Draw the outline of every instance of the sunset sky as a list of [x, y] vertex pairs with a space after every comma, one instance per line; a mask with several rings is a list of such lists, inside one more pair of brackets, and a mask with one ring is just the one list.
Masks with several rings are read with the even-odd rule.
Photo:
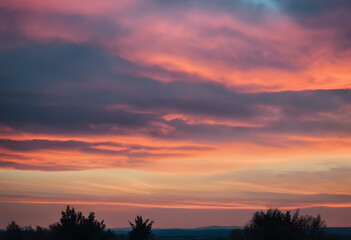
[[104, 219], [108, 227], [127, 227], [128, 221], [139, 214], [155, 220], [155, 228], [245, 225], [255, 210], [276, 207], [283, 209], [302, 209], [303, 213], [314, 214], [321, 213], [328, 226], [351, 226], [351, 1], [344, 0], [75, 0], [0, 0], [0, 229], [13, 220], [21, 225], [46, 226], [58, 220], [61, 210], [69, 204], [84, 212], [95, 211], [98, 219]]

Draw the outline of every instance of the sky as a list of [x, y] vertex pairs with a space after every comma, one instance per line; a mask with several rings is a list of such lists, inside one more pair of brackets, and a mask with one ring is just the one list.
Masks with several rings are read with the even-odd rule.
[[0, 0], [0, 228], [5, 228], [12, 219], [21, 225], [46, 226], [59, 220], [60, 212], [69, 204], [86, 213], [94, 210], [98, 219], [104, 219], [108, 227], [125, 227], [138, 213], [153, 220], [157, 228], [178, 227], [188, 228], [213, 225], [244, 226], [255, 210], [268, 208], [299, 209], [308, 214], [321, 213], [328, 226], [351, 226], [351, 28], [351, 2], [347, 0], [142, 0], [59, 0]]

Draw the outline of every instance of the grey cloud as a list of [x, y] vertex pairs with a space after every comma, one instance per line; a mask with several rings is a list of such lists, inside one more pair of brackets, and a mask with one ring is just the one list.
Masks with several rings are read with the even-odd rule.
[[351, 31], [348, 23], [351, 21], [351, 2], [347, 0], [311, 0], [307, 1], [301, 0], [276, 0], [276, 3], [299, 24], [303, 27], [318, 30], [323, 30], [328, 29], [329, 31], [324, 34], [321, 32], [324, 36], [315, 39], [316, 43], [324, 42], [333, 47], [335, 53], [343, 54], [344, 51], [351, 49]]
[[[29, 47], [20, 47], [12, 49], [0, 49], [0, 72], [7, 72], [1, 79], [0, 109], [1, 107], [0, 123], [18, 131], [53, 133], [57, 134], [74, 133], [80, 134], [84, 133], [97, 134], [101, 133], [124, 134], [142, 133], [158, 137], [178, 138], [242, 140], [254, 141], [260, 144], [265, 144], [254, 134], [259, 133], [282, 133], [293, 132], [305, 135], [337, 135], [350, 133], [347, 110], [351, 103], [351, 90], [346, 89], [334, 90], [321, 90], [289, 92], [240, 93], [230, 90], [223, 85], [198, 81], [189, 82], [185, 80], [192, 77], [185, 74], [182, 82], [182, 73], [177, 73], [178, 82], [163, 83], [150, 78], [134, 76], [126, 73], [143, 68], [121, 58], [111, 56], [101, 49], [95, 47], [58, 43], [48, 44], [34, 44]], [[209, 118], [222, 120], [264, 124], [260, 127], [233, 127], [216, 124], [209, 125], [204, 123], [189, 124], [180, 119], [167, 121], [162, 117], [174, 113], [187, 114], [203, 119]], [[153, 67], [152, 71], [159, 71]], [[331, 118], [327, 115], [337, 117]], [[269, 119], [264, 121], [259, 119]]]
[[[134, 144], [124, 144], [112, 142], [89, 142], [69, 140], [68, 141], [50, 140], [37, 139], [31, 140], [22, 140], [0, 139], [0, 148], [12, 151], [17, 153], [32, 152], [38, 152], [48, 150], [61, 151], [63, 152], [73, 150], [77, 150], [83, 153], [89, 153], [101, 155], [122, 156], [126, 156], [134, 160], [141, 160], [146, 157], [152, 156], [157, 157], [166, 157], [183, 156], [187, 155], [187, 151], [195, 150], [204, 151], [212, 150], [213, 148], [200, 147], [194, 146], [182, 146], [171, 148], [173, 147], [153, 147]], [[161, 153], [163, 154], [148, 152], [151, 150], [161, 150], [180, 150], [183, 152], [167, 153]], [[11, 159], [18, 156], [10, 154], [1, 154], [0, 158], [7, 159]], [[117, 147], [122, 149], [120, 150], [114, 150], [97, 148], [99, 147]]]
[[3, 168], [9, 168], [21, 170], [31, 170], [50, 171], [71, 171], [84, 170], [84, 166], [80, 167], [67, 165], [48, 164], [44, 164], [36, 165], [38, 164], [33, 165], [21, 163], [10, 161], [4, 161], [0, 159], [0, 167]]
[[[129, 34], [128, 29], [123, 27], [111, 19], [106, 16], [89, 16], [81, 14], [54, 12], [49, 12], [33, 11], [29, 9], [22, 9], [18, 10], [0, 7], [0, 24], [2, 33], [0, 39], [0, 46], [2, 45], [7, 46], [26, 45], [36, 41], [35, 36], [28, 36], [26, 33], [26, 27], [28, 23], [35, 24], [42, 27], [43, 29], [48, 28], [55, 28], [59, 31], [72, 31], [78, 34], [83, 34], [88, 37], [87, 41], [98, 43], [107, 39], [125, 36]], [[56, 35], [52, 40], [60, 41], [65, 40]], [[57, 23], [61, 23], [58, 26]]]

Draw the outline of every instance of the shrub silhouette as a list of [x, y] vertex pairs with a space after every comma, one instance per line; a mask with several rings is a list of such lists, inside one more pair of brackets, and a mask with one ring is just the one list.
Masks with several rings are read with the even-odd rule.
[[248, 239], [267, 240], [282, 240], [280, 239], [289, 240], [317, 240], [323, 239], [323, 230], [326, 226], [324, 221], [321, 218], [319, 214], [317, 217], [308, 216], [301, 216], [298, 209], [292, 216], [289, 210], [285, 213], [277, 209], [270, 209], [266, 211], [268, 212], [259, 211], [255, 213], [249, 223], [246, 225], [245, 230]]
[[129, 232], [129, 239], [132, 240], [146, 240], [153, 239], [152, 230], [151, 232], [153, 221], [149, 222], [150, 220], [148, 219], [144, 222], [142, 218], [142, 216], [137, 216], [133, 223], [129, 221], [130, 226], [131, 224], [132, 229], [133, 230]]

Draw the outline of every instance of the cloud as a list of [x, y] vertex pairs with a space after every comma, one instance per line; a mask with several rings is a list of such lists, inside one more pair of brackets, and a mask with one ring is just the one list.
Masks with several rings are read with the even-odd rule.
[[277, 1], [277, 4], [299, 24], [304, 27], [319, 31], [324, 31], [325, 33], [329, 33], [330, 37], [323, 39], [318, 39], [318, 42], [328, 41], [328, 44], [332, 46], [338, 54], [343, 55], [343, 52], [351, 49], [351, 31], [347, 24], [350, 20], [351, 6], [350, 1], [344, 0], [329, 1], [325, 0], [318, 1], [318, 0], [307, 1], [295, 0], [285, 0], [283, 1]]
[[4, 6], [0, 6], [1, 20], [1, 25], [2, 38], [0, 38], [0, 46], [4, 48], [14, 46], [27, 45], [33, 41], [42, 42], [49, 40], [67, 41], [76, 43], [89, 42], [93, 45], [99, 44], [107, 39], [112, 39], [125, 36], [128, 34], [128, 30], [120, 25], [115, 21], [107, 17], [95, 15], [89, 15], [79, 12], [42, 11], [35, 10], [35, 6], [27, 8], [21, 8]]
[[[162, 149], [171, 150], [211, 150], [211, 147], [188, 146], [166, 147], [162, 147], [146, 146], [135, 144], [124, 144], [112, 142], [88, 142], [69, 140], [71, 141], [45, 140], [41, 140], [37, 139], [33, 140], [27, 140], [19, 141], [7, 139], [0, 139], [0, 148], [1, 148], [17, 152], [27, 152], [49, 150], [65, 151], [68, 150], [79, 150], [83, 152], [104, 154], [109, 155], [127, 154], [128, 152], [137, 151], [158, 150]], [[120, 151], [104, 149], [104, 147], [114, 149], [112, 148], [121, 149]]]
[[[88, 142], [71, 140], [67, 141], [35, 139], [33, 140], [22, 140], [0, 139], [0, 147], [5, 153], [0, 156], [1, 161], [0, 168], [7, 168], [31, 170], [53, 171], [82, 170], [86, 169], [103, 168], [109, 166], [115, 168], [126, 168], [144, 164], [149, 161], [155, 161], [158, 159], [163, 159], [193, 156], [200, 152], [204, 152], [214, 150], [210, 147], [191, 145], [180, 145], [172, 147], [168, 146], [157, 146], [159, 147], [145, 145], [117, 143], [115, 142]], [[89, 158], [96, 158], [94, 164], [85, 164], [81, 161], [82, 156]], [[70, 161], [61, 163], [58, 160], [70, 153]], [[23, 154], [27, 157], [19, 157]]]
[[[132, 1], [128, 4], [123, 2], [113, 4], [110, 0], [96, 6], [96, 10], [92, 6], [80, 7], [78, 3], [70, 4], [56, 3], [51, 5], [39, 4], [33, 0], [33, 4], [21, 1], [5, 4], [2, 8], [4, 19], [2, 28], [6, 37], [3, 44], [5, 48], [10, 41], [22, 45], [33, 43], [61, 42], [92, 46], [104, 49], [112, 55], [126, 59], [142, 67], [132, 73], [144, 76], [152, 76], [159, 81], [180, 81], [182, 77], [169, 76], [164, 72], [181, 73], [185, 76], [196, 76], [195, 81], [209, 81], [248, 91], [273, 90], [292, 90], [342, 88], [349, 88], [348, 67], [350, 59], [339, 49], [347, 49], [349, 38], [348, 28], [334, 24], [330, 25], [331, 31], [326, 31], [313, 26], [313, 16], [301, 21], [304, 25], [294, 20], [294, 12], [288, 9], [330, 9], [330, 14], [325, 10], [320, 19], [329, 19], [331, 14], [337, 15], [331, 19], [337, 19], [338, 13], [333, 13], [334, 8], [340, 9], [344, 6], [343, 1], [337, 1], [336, 7], [328, 8], [327, 1], [322, 1], [327, 7], [320, 7], [316, 0], [308, 4], [298, 1], [285, 1], [272, 8], [263, 4], [244, 1], [180, 1], [176, 3], [152, 1], [137, 4]], [[328, 26], [327, 22], [317, 20], [315, 25]], [[6, 22], [15, 22], [14, 27], [7, 26]], [[136, 17], [150, 27], [140, 26], [140, 21]], [[113, 15], [109, 9], [116, 9]], [[291, 13], [292, 19], [286, 16]], [[310, 24], [312, 29], [306, 29]]]
[[0, 160], [0, 167], [3, 169], [8, 169], [27, 170], [32, 170], [51, 171], [76, 171], [83, 170], [84, 168], [76, 166], [63, 165], [51, 164], [46, 164], [34, 165], [21, 163], [9, 161], [6, 161]]
[[[130, 73], [144, 68], [122, 58], [112, 56], [102, 49], [84, 45], [57, 43], [47, 44], [36, 44], [13, 49], [0, 49], [0, 70], [6, 73], [0, 82], [2, 88], [0, 100], [0, 106], [3, 113], [0, 118], [1, 125], [16, 131], [21, 131], [39, 134], [43, 133], [64, 135], [69, 134], [98, 134], [140, 135], [170, 139], [188, 139], [217, 142], [226, 141], [246, 141], [266, 145], [274, 144], [261, 134], [276, 135], [297, 134], [303, 136], [333, 136], [348, 135], [351, 98], [350, 89], [245, 93], [234, 91], [223, 85], [201, 81], [197, 82], [189, 81], [162, 82], [148, 77], [136, 76]], [[16, 63], [20, 57], [21, 64]], [[182, 78], [182, 72], [177, 76]]]
[[272, 1], [222, 1], [208, 0], [156, 1], [120, 1], [106, 0], [97, 2], [69, 1], [44, 2], [37, 0], [15, 0], [0, 3], [0, 183], [0, 201], [64, 203], [63, 199], [82, 204], [102, 203], [112, 208], [120, 204], [143, 208], [214, 210], [246, 208], [264, 208], [269, 205], [288, 208], [321, 206], [334, 207], [350, 206], [349, 151], [351, 140], [350, 39], [349, 20], [350, 4], [345, 1], [300, 1], [296, 0]]

